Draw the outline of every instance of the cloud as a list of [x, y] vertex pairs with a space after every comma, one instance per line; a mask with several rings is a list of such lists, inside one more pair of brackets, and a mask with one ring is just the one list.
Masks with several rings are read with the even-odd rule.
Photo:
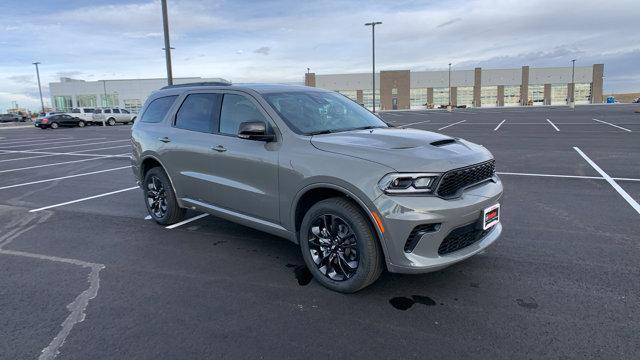
[[[607, 11], [602, 11], [601, 3], [576, 0], [534, 0], [526, 2], [507, 0], [457, 0], [450, 2], [415, 1], [324, 0], [311, 2], [290, 0], [245, 2], [218, 0], [176, 0], [169, 2], [169, 21], [173, 51], [173, 72], [176, 77], [196, 76], [229, 78], [238, 81], [302, 82], [307, 66], [319, 74], [370, 71], [371, 29], [363, 24], [373, 19], [384, 22], [376, 30], [376, 67], [381, 70], [404, 69], [445, 69], [450, 61], [457, 69], [533, 66], [567, 66], [571, 58], [578, 58], [578, 64], [605, 63], [605, 91], [640, 90], [640, 46], [636, 40], [640, 0], [621, 0], [607, 3]], [[163, 48], [161, 8], [159, 0], [119, 0], [106, 5], [81, 2], [25, 2], [19, 6], [6, 6], [0, 14], [0, 43], [6, 56], [0, 57], [0, 74], [8, 80], [0, 82], [0, 93], [27, 94], [37, 88], [32, 61], [41, 61], [40, 74], [44, 86], [62, 76], [87, 79], [163, 77], [166, 73]], [[7, 77], [32, 74], [31, 84]]]
[[60, 71], [55, 74], [55, 77], [58, 78], [65, 77], [72, 78], [80, 76], [83, 73], [80, 71]]
[[34, 81], [35, 76], [31, 75], [14, 75], [12, 76], [8, 76], [7, 79], [12, 81], [16, 83], [25, 84], [32, 84]]
[[263, 46], [253, 51], [255, 53], [265, 55], [269, 55], [271, 48], [266, 46]]
[[463, 19], [458, 17], [444, 22], [436, 26], [436, 28], [441, 28], [452, 24], [462, 20]]

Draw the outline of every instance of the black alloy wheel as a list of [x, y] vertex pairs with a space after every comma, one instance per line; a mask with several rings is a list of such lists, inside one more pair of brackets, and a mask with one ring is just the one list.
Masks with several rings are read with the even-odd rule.
[[149, 214], [153, 220], [162, 225], [169, 225], [181, 221], [184, 217], [186, 210], [180, 207], [176, 199], [176, 196], [171, 185], [169, 178], [161, 167], [154, 167], [147, 171], [143, 178], [142, 185], [144, 193], [145, 203]]
[[380, 275], [384, 267], [384, 258], [374, 226], [362, 208], [349, 198], [343, 197], [335, 197], [319, 201], [310, 207], [304, 216], [300, 226], [299, 241], [303, 258], [307, 267], [317, 281], [324, 286], [332, 290], [344, 293], [353, 293], [373, 283]]
[[147, 205], [151, 213], [154, 218], [162, 218], [166, 215], [168, 206], [167, 205], [167, 200], [164, 186], [161, 181], [157, 176], [152, 175], [148, 177], [145, 185], [147, 196]]
[[308, 238], [310, 254], [318, 270], [325, 276], [334, 281], [343, 281], [352, 277], [356, 272], [358, 267], [359, 259], [357, 247], [357, 238], [348, 223], [338, 216], [331, 214], [324, 214], [315, 218], [309, 231]]

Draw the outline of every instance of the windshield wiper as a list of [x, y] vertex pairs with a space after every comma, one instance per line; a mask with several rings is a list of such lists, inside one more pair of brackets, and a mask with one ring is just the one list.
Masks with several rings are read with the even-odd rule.
[[309, 136], [325, 134], [329, 134], [335, 131], [331, 130], [319, 130], [317, 131], [311, 132], [304, 134], [308, 136]]
[[378, 126], [371, 125], [367, 126], [359, 127], [348, 129], [342, 130], [345, 131], [349, 131], [362, 130], [366, 130], [380, 128], [385, 128], [382, 126]]

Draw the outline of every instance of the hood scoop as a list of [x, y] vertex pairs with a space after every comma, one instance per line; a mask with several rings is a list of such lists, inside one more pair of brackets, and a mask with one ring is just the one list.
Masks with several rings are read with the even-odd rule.
[[443, 139], [441, 140], [435, 141], [430, 143], [430, 145], [432, 145], [438, 147], [454, 143], [456, 142], [456, 139]]

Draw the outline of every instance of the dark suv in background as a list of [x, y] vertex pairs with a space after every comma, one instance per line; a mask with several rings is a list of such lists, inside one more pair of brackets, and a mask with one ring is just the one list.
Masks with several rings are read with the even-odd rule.
[[501, 232], [499, 200], [502, 194], [502, 183], [495, 173], [493, 155], [483, 147], [464, 140], [421, 130], [393, 128], [355, 102], [338, 93], [300, 86], [270, 85], [233, 85], [213, 83], [170, 86], [155, 92], [148, 98], [132, 131], [132, 170], [144, 191], [144, 200], [151, 218], [164, 225], [180, 222], [188, 209], [205, 212], [286, 238], [300, 245], [302, 256], [311, 273], [324, 286], [340, 292], [355, 292], [376, 280], [384, 268], [392, 272], [413, 273], [436, 271], [478, 253], [497, 240]]

